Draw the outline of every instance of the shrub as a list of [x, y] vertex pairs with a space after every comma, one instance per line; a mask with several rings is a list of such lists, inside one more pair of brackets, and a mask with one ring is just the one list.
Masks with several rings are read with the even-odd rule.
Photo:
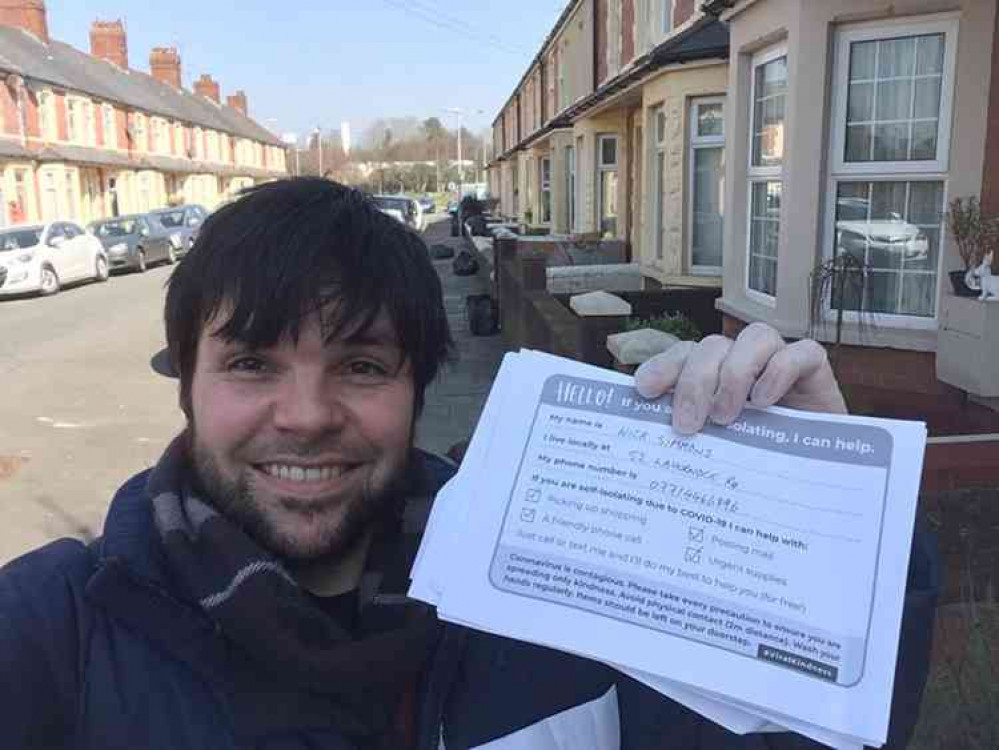
[[648, 319], [633, 318], [628, 322], [626, 330], [631, 331], [647, 328], [651, 328], [677, 336], [680, 340], [698, 341], [704, 336], [696, 323], [682, 313], [668, 313]]

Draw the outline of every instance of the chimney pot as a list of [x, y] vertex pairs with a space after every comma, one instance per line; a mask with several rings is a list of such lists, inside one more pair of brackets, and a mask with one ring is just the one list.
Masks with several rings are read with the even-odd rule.
[[152, 77], [159, 81], [166, 83], [177, 89], [182, 89], [181, 74], [181, 60], [177, 49], [172, 47], [158, 47], [152, 49], [150, 53], [150, 70]]
[[94, 21], [91, 27], [90, 35], [91, 45], [91, 54], [95, 57], [108, 61], [124, 69], [128, 69], [127, 35], [121, 19], [114, 21]]
[[221, 96], [219, 84], [209, 74], [202, 74], [200, 78], [194, 83], [194, 89], [196, 93], [212, 100], [218, 104], [221, 104]]
[[245, 116], [248, 116], [248, 107], [247, 96], [243, 90], [237, 90], [237, 93], [227, 96], [227, 102], [228, 106], [240, 112]]
[[13, 27], [22, 29], [30, 33], [46, 44], [49, 42], [46, 7], [43, 0], [0, 0], [0, 25]]

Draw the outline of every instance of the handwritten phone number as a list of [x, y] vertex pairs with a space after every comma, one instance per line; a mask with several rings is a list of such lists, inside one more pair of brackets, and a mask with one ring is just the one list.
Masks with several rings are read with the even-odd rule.
[[731, 498], [710, 493], [700, 492], [669, 481], [657, 480], [652, 480], [649, 485], [650, 490], [670, 498], [725, 512], [734, 513], [739, 512], [739, 503]]

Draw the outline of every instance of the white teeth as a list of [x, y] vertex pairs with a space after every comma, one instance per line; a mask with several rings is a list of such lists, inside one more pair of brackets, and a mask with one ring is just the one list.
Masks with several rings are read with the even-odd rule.
[[284, 480], [306, 483], [326, 482], [340, 477], [344, 471], [341, 466], [330, 466], [305, 468], [297, 466], [278, 464], [268, 464], [261, 467], [269, 475]]

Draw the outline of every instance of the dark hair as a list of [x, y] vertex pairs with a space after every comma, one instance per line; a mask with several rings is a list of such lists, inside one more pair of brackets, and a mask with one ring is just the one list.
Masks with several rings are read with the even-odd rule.
[[383, 310], [388, 314], [405, 357], [412, 368], [416, 395], [416, 414], [422, 409], [424, 390], [450, 355], [453, 345], [445, 311], [440, 281], [420, 236], [380, 210], [356, 190], [323, 178], [294, 178], [267, 183], [245, 190], [237, 200], [220, 208], [204, 222], [197, 240], [169, 280], [165, 309], [166, 337], [172, 365], [180, 378], [181, 404], [190, 417], [190, 391], [199, 340], [206, 324], [224, 310], [231, 316], [219, 332], [222, 337], [257, 347], [273, 346], [286, 334], [297, 340], [304, 316], [336, 303], [335, 319], [322, 321], [326, 338], [365, 330]]

